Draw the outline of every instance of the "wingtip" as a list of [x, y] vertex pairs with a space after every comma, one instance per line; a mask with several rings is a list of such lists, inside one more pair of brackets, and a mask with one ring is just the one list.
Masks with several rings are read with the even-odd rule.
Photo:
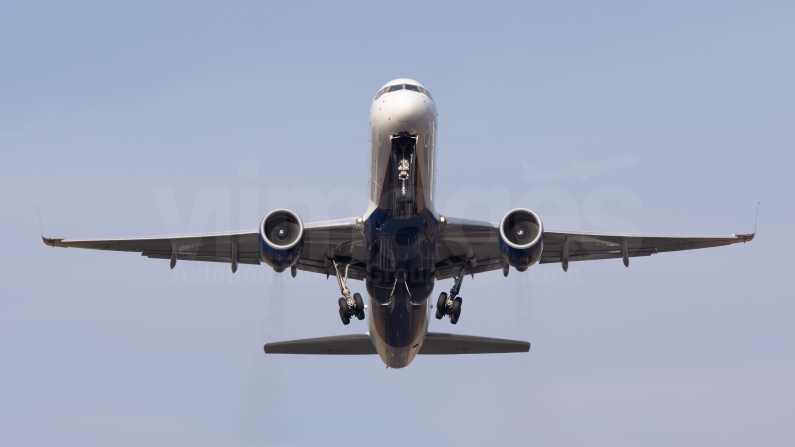
[[742, 239], [742, 242], [749, 242], [753, 240], [755, 236], [756, 233], [754, 232], [755, 233], [737, 234], [733, 235], [739, 239]]
[[63, 239], [64, 238], [50, 238], [43, 236], [41, 236], [43, 243], [46, 245], [53, 247], [57, 246]]

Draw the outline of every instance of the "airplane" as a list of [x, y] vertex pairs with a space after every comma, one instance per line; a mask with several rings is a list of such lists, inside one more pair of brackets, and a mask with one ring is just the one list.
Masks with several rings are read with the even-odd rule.
[[[724, 236], [665, 236], [562, 231], [545, 228], [539, 215], [527, 208], [509, 209], [498, 224], [440, 215], [435, 208], [437, 110], [435, 101], [425, 86], [415, 80], [402, 78], [388, 82], [378, 91], [370, 105], [371, 152], [368, 206], [362, 216], [305, 224], [291, 209], [270, 210], [256, 230], [210, 234], [114, 239], [84, 239], [42, 238], [48, 246], [135, 252], [149, 258], [169, 260], [172, 270], [178, 261], [201, 261], [230, 263], [233, 274], [240, 264], [259, 265], [264, 262], [278, 272], [289, 271], [294, 278], [298, 270], [335, 277], [342, 297], [338, 299], [338, 315], [344, 325], [368, 317], [366, 333], [267, 343], [263, 346], [266, 354], [319, 354], [344, 355], [377, 354], [389, 369], [407, 367], [418, 354], [471, 354], [529, 352], [530, 342], [431, 332], [427, 331], [433, 307], [431, 296], [436, 280], [455, 278], [450, 292], [441, 292], [435, 303], [435, 319], [449, 318], [451, 324], [460, 322], [463, 300], [459, 294], [465, 277], [500, 269], [506, 277], [511, 268], [522, 273], [535, 264], [559, 263], [566, 272], [570, 262], [620, 258], [628, 268], [630, 259], [664, 252], [715, 247], [751, 241], [756, 233]], [[367, 307], [361, 293], [351, 293], [347, 280], [363, 280], [368, 298]]]
[[632, 156], [623, 156], [614, 158], [590, 163], [582, 164], [572, 160], [568, 160], [572, 166], [551, 171], [543, 172], [525, 162], [521, 162], [528, 174], [525, 178], [525, 180], [538, 182], [563, 180], [571, 178], [578, 178], [583, 181], [590, 177], [594, 177], [608, 170], [634, 165], [639, 161], [638, 157]]

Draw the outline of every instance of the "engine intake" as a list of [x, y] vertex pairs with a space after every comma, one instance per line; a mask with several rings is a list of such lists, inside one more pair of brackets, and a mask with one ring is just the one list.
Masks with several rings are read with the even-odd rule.
[[259, 246], [261, 259], [269, 265], [277, 272], [281, 272], [292, 266], [298, 261], [303, 245], [304, 226], [301, 220], [297, 214], [287, 209], [276, 209], [267, 214], [260, 225], [259, 234]]
[[543, 226], [539, 217], [532, 210], [519, 208], [510, 211], [505, 215], [500, 224], [500, 246], [505, 262], [520, 272], [524, 271], [540, 259], [543, 249]]

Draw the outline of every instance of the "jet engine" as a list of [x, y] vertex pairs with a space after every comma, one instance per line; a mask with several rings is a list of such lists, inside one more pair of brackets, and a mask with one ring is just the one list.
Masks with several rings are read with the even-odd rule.
[[501, 221], [499, 228], [499, 239], [501, 251], [505, 262], [520, 272], [524, 271], [540, 259], [543, 249], [543, 226], [539, 217], [532, 211], [528, 209], [517, 208], [508, 212]]
[[259, 247], [261, 259], [269, 265], [277, 272], [281, 272], [292, 266], [298, 261], [303, 245], [304, 226], [301, 220], [297, 214], [287, 209], [276, 209], [267, 214], [260, 225], [259, 234]]

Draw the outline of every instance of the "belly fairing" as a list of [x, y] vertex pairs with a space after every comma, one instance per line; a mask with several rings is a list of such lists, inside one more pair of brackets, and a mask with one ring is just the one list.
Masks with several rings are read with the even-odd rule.
[[420, 349], [428, 328], [428, 299], [418, 303], [413, 301], [406, 291], [395, 290], [391, 300], [384, 305], [371, 298], [370, 327], [370, 335], [379, 354], [386, 365], [392, 368], [401, 368], [410, 364], [414, 357]]
[[371, 337], [383, 361], [390, 367], [397, 368], [407, 366], [419, 350], [427, 330], [428, 322], [429, 297], [432, 292], [434, 283], [434, 260], [437, 222], [427, 210], [416, 216], [404, 219], [390, 218], [386, 210], [377, 210], [365, 222], [365, 232], [368, 244], [366, 287], [371, 300], [370, 325]]

